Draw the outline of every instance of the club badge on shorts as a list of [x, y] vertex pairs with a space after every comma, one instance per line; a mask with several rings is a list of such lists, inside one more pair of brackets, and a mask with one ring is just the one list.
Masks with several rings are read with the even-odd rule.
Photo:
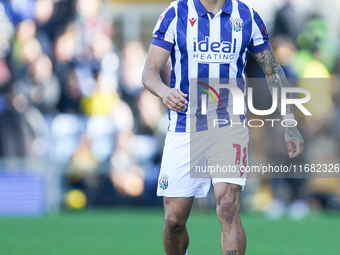
[[238, 18], [231, 17], [230, 19], [230, 23], [232, 28], [235, 32], [239, 32], [242, 31], [244, 23], [242, 19]]
[[162, 174], [159, 180], [159, 184], [160, 188], [164, 190], [168, 188], [168, 180], [169, 176], [164, 174]]

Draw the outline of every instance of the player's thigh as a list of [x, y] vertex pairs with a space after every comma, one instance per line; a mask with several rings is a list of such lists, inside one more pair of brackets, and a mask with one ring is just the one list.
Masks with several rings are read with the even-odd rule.
[[230, 129], [226, 128], [224, 133], [221, 133], [221, 131], [216, 132], [216, 139], [214, 136], [214, 142], [209, 150], [208, 157], [208, 165], [210, 168], [210, 174], [212, 178], [214, 185], [218, 183], [230, 183], [237, 184], [244, 188], [246, 177], [246, 171], [244, 171], [244, 167], [246, 167], [248, 163], [248, 151], [249, 133], [247, 128], [240, 127]]
[[194, 199], [194, 197], [164, 197], [164, 202], [165, 218], [166, 222], [169, 222], [175, 224], [181, 224], [179, 225], [185, 224], [190, 214], [190, 213]]

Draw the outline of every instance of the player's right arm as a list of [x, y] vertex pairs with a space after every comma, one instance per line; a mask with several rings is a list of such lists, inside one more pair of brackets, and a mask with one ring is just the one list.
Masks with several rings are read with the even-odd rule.
[[167, 50], [152, 44], [151, 44], [145, 66], [143, 72], [142, 81], [145, 87], [153, 94], [161, 98], [163, 102], [170, 110], [178, 112], [182, 111], [186, 109], [187, 100], [185, 99], [188, 95], [184, 93], [178, 89], [174, 88], [170, 88], [162, 82], [160, 76], [160, 72], [163, 67], [169, 58], [170, 52]]

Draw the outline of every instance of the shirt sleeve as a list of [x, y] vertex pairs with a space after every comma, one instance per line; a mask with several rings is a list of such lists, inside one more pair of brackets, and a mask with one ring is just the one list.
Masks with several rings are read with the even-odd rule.
[[260, 16], [257, 12], [253, 10], [253, 14], [252, 33], [252, 37], [250, 42], [248, 46], [249, 51], [253, 53], [258, 53], [263, 51], [269, 47], [270, 46], [268, 33], [267, 28], [264, 22]]
[[170, 51], [172, 50], [175, 43], [175, 32], [174, 34], [175, 28], [176, 12], [175, 8], [176, 7], [171, 4], [168, 8], [166, 8], [160, 16], [153, 31], [151, 44], [158, 46]]

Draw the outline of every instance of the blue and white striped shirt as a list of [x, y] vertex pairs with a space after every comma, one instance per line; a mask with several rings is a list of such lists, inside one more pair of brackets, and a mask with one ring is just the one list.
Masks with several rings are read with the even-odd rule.
[[[237, 86], [245, 93], [245, 68], [249, 51], [255, 53], [261, 52], [269, 47], [269, 38], [265, 24], [257, 12], [240, 1], [234, 0], [228, 0], [219, 12], [214, 15], [205, 9], [199, 0], [183, 0], [172, 2], [161, 15], [153, 31], [153, 39], [151, 43], [170, 51], [172, 67], [170, 87], [179, 89], [190, 96], [187, 110], [178, 113], [169, 110], [170, 123], [168, 131], [179, 132], [201, 131], [210, 129], [209, 115], [201, 115], [199, 109], [194, 114], [190, 114], [190, 101], [191, 97], [189, 91], [191, 78], [208, 79], [215, 78], [220, 79], [221, 83], [228, 83], [229, 79], [237, 79]], [[219, 119], [226, 119], [241, 122], [245, 121], [245, 115], [232, 116], [232, 101], [231, 94], [228, 89], [220, 88], [218, 93], [224, 104], [214, 108], [215, 116]], [[190, 128], [190, 118], [195, 118], [195, 128]], [[204, 93], [201, 89], [197, 93]]]

